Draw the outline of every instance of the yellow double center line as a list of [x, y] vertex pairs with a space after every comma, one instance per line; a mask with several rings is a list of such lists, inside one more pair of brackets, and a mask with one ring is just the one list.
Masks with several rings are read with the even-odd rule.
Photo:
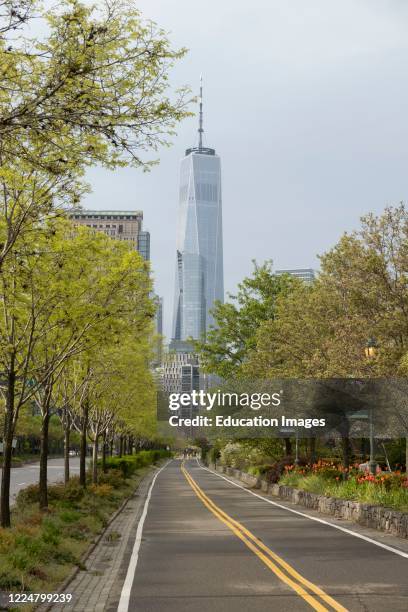
[[[187, 471], [184, 467], [184, 460], [181, 469], [188, 482], [196, 494], [207, 508], [235, 534], [253, 553], [257, 555], [270, 570], [281, 580], [290, 587], [314, 609], [320, 612], [328, 612], [328, 610], [335, 610], [338, 612], [347, 612], [347, 610], [319, 587], [302, 576], [290, 565], [268, 547], [240, 523], [231, 517], [218, 507], [203, 491]], [[328, 607], [322, 604], [322, 600]], [[319, 597], [320, 601], [315, 597]]]

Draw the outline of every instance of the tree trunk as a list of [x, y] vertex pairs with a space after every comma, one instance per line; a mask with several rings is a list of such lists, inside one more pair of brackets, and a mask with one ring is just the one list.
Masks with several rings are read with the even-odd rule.
[[110, 456], [114, 457], [113, 456], [114, 446], [114, 441], [113, 436], [110, 442]]
[[88, 415], [89, 411], [88, 404], [86, 401], [83, 405], [83, 410], [81, 428], [80, 451], [80, 473], [79, 477], [80, 485], [85, 488], [86, 486], [86, 465], [87, 443]]
[[106, 474], [106, 432], [105, 430], [103, 434], [102, 451], [102, 472]]
[[119, 457], [122, 457], [123, 453], [123, 435], [120, 435], [119, 444]]
[[3, 446], [3, 461], [1, 487], [0, 514], [1, 516], [1, 527], [5, 528], [10, 527], [10, 488], [11, 472], [12, 456], [13, 426], [14, 407], [15, 395], [15, 381], [14, 358], [12, 358], [10, 370], [7, 377], [6, 411], [4, 427]]
[[47, 509], [48, 505], [47, 475], [48, 448], [49, 426], [50, 415], [48, 405], [42, 418], [40, 453], [40, 463], [39, 486], [39, 503], [40, 509]]
[[285, 445], [285, 452], [286, 456], [291, 456], [292, 454], [292, 443], [290, 438], [286, 438], [284, 439]]
[[64, 433], [64, 481], [66, 485], [69, 481], [70, 475], [69, 451], [70, 441], [70, 431], [71, 421], [68, 413], [66, 413], [64, 422], [65, 426]]
[[95, 436], [93, 444], [92, 463], [92, 482], [93, 484], [97, 484], [98, 480], [97, 465], [98, 457], [98, 448], [99, 434], [95, 432]]
[[310, 437], [310, 451], [309, 460], [312, 465], [316, 462], [316, 438], [312, 437], [311, 439]]
[[350, 463], [350, 440], [348, 436], [343, 436], [342, 439], [342, 448], [343, 464], [343, 468], [347, 470], [349, 469]]

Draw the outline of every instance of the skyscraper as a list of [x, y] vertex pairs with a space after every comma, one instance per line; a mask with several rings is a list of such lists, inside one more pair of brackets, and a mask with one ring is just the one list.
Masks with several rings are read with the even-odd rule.
[[276, 274], [279, 275], [284, 274], [288, 274], [297, 278], [309, 284], [314, 282], [316, 276], [314, 270], [310, 268], [305, 269], [294, 269], [276, 270]]
[[221, 167], [220, 158], [213, 149], [203, 146], [203, 125], [202, 80], [200, 86], [199, 126], [198, 131], [198, 146], [186, 150], [185, 157], [181, 160], [180, 173], [180, 186], [176, 259], [174, 316], [173, 321], [173, 340], [197, 339], [208, 331], [213, 319], [210, 313], [215, 300], [223, 301], [224, 294], [223, 283], [222, 211], [221, 186]]

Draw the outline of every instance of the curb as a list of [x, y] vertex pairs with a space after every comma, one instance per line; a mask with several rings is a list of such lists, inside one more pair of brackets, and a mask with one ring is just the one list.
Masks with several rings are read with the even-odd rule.
[[[40, 463], [40, 459], [38, 455], [38, 458], [29, 459], [25, 461], [21, 462], [16, 462], [18, 463], [13, 465], [13, 461], [11, 467], [13, 469], [15, 469], [22, 468], [28, 465], [37, 464], [35, 463]], [[50, 460], [57, 459], [62, 459], [65, 457], [62, 455], [53, 455], [49, 457]], [[3, 464], [1, 462], [0, 464], [0, 468], [1, 468]]]

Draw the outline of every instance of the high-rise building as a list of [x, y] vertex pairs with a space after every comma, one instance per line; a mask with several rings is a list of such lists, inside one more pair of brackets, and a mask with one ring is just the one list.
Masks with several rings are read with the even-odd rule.
[[154, 318], [155, 330], [157, 337], [154, 347], [154, 363], [159, 366], [162, 362], [163, 344], [163, 298], [153, 293], [153, 299], [156, 309]]
[[197, 356], [190, 352], [172, 352], [166, 354], [163, 359], [163, 367], [162, 382], [163, 390], [167, 393], [191, 393], [192, 390], [197, 390], [200, 388], [199, 371], [199, 364]]
[[139, 231], [138, 236], [137, 245], [137, 249], [142, 256], [146, 261], [150, 261], [150, 232], [143, 230], [144, 231]]
[[150, 233], [146, 231], [142, 230], [143, 215], [143, 211], [117, 211], [84, 209], [76, 211], [70, 215], [75, 224], [86, 226], [96, 231], [102, 232], [115, 239], [124, 240], [130, 242], [134, 248], [138, 250], [145, 260], [150, 260]]
[[276, 270], [276, 275], [288, 274], [297, 278], [307, 283], [312, 283], [315, 279], [316, 275], [314, 270], [310, 268], [305, 269], [294, 269]]
[[[114, 239], [125, 240], [129, 242], [140, 254], [146, 261], [150, 261], [150, 233], [142, 229], [143, 217], [143, 211], [117, 211], [84, 209], [75, 211], [70, 215], [73, 222], [77, 225], [84, 225], [96, 231], [103, 232]], [[158, 335], [162, 336], [163, 330], [163, 299], [152, 293], [152, 297], [156, 306], [155, 325], [155, 330]], [[156, 357], [159, 363], [161, 360], [161, 339], [158, 345]]]
[[213, 321], [210, 311], [216, 300], [223, 301], [224, 294], [223, 283], [222, 209], [221, 188], [221, 167], [220, 158], [213, 148], [203, 147], [203, 125], [202, 80], [200, 86], [200, 101], [198, 137], [198, 146], [186, 150], [185, 157], [181, 160], [177, 243], [176, 254], [175, 295], [172, 338], [184, 341], [190, 338], [198, 339], [208, 331]]

